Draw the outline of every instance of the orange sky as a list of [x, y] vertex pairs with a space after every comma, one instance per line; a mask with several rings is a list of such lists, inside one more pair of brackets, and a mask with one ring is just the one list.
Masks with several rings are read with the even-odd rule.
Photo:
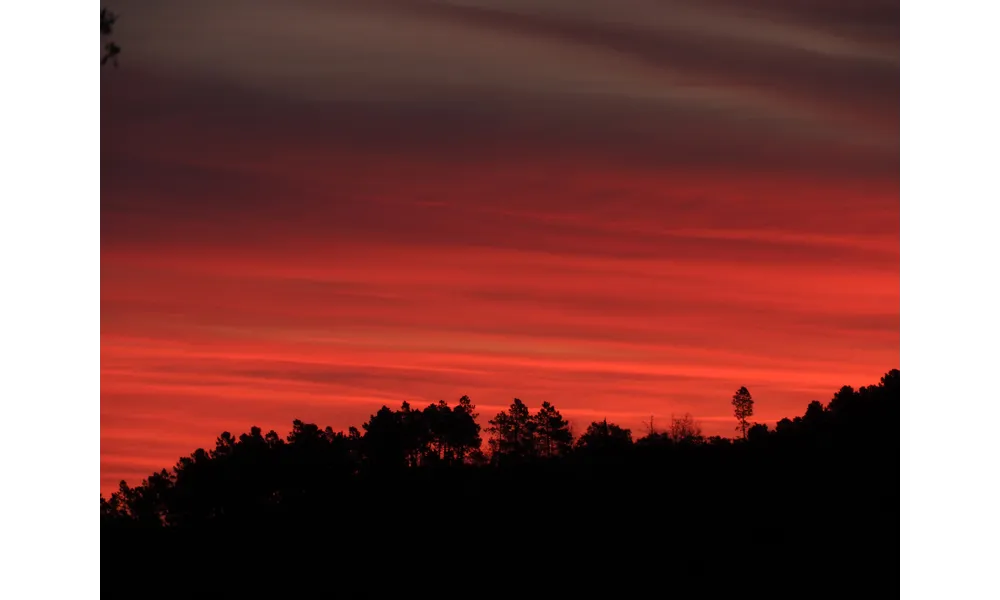
[[[241, 433], [254, 424], [286, 433], [295, 417], [339, 428], [360, 424], [380, 406], [473, 397], [483, 423], [516, 395], [534, 408], [548, 399], [580, 429], [604, 416], [640, 433], [651, 414], [664, 425], [672, 413], [692, 412], [709, 434], [732, 434], [731, 395], [742, 384], [751, 390], [760, 422], [802, 413], [810, 399], [827, 400], [842, 384], [867, 385], [899, 363], [898, 33], [862, 4], [767, 2], [768, 13], [749, 13], [739, 1], [674, 2], [674, 20], [657, 19], [658, 4], [630, 0], [618, 17], [569, 2], [288, 2], [289, 10], [263, 23], [266, 3], [248, 0], [226, 15], [213, 8], [181, 31], [160, 6], [121, 2], [122, 69], [102, 74], [101, 489], [107, 493], [122, 477], [133, 483], [229, 430]], [[168, 9], [182, 11], [197, 6], [184, 0]], [[225, 41], [211, 32], [225, 23]]]

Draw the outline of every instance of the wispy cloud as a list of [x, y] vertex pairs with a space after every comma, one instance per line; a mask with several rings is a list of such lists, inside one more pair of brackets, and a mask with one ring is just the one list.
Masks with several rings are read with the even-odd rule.
[[166, 465], [221, 432], [258, 425], [285, 433], [293, 417], [344, 427], [359, 424], [383, 403], [436, 401], [471, 394], [485, 418], [517, 396], [533, 405], [549, 399], [582, 426], [605, 415], [641, 432], [643, 419], [692, 411], [711, 433], [728, 433], [728, 399], [738, 385], [750, 386], [763, 419], [793, 414], [845, 384], [868, 384], [899, 363], [898, 4], [875, 0], [648, 1], [632, 0], [326, 0], [120, 1], [123, 67], [102, 77], [102, 489]]

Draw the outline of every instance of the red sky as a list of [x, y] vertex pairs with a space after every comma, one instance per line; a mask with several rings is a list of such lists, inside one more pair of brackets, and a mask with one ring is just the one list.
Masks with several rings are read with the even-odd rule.
[[295, 417], [342, 429], [360, 424], [383, 404], [422, 404], [469, 394], [479, 407], [481, 424], [517, 396], [533, 407], [548, 399], [580, 428], [604, 416], [641, 434], [643, 421], [691, 411], [709, 434], [732, 434], [730, 396], [741, 384], [751, 389], [760, 422], [802, 413], [810, 399], [827, 400], [840, 385], [868, 385], [899, 362], [898, 4], [869, 0], [645, 2], [583, 2], [566, 0], [342, 1], [287, 0], [279, 11], [263, 0], [152, 3], [124, 0], [118, 4], [122, 68], [102, 72], [102, 317], [101, 490], [106, 493], [123, 477], [131, 484], [200, 446], [211, 446], [220, 431], [245, 432], [252, 424], [286, 433]]

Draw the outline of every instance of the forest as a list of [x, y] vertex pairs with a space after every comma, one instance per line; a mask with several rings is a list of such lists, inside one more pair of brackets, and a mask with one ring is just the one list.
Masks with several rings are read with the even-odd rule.
[[[255, 427], [237, 436], [223, 431], [211, 449], [199, 449], [133, 487], [126, 485], [100, 502], [102, 543], [146, 548], [141, 557], [168, 551], [178, 539], [237, 539], [252, 534], [259, 540], [307, 537], [328, 550], [309, 550], [310, 561], [351, 550], [354, 562], [438, 553], [457, 561], [465, 553], [556, 556], [585, 551], [592, 560], [614, 561], [641, 547], [643, 561], [655, 558], [660, 570], [730, 582], [761, 568], [787, 583], [794, 574], [809, 579], [809, 569], [838, 570], [837, 582], [896, 584], [894, 573], [898, 508], [899, 370], [890, 370], [874, 385], [836, 390], [829, 402], [811, 401], [800, 416], [782, 419], [773, 427], [753, 422], [753, 398], [745, 386], [733, 393], [734, 437], [705, 437], [691, 415], [674, 418], [662, 431], [652, 427], [641, 436], [606, 420], [593, 422], [576, 437], [556, 407], [544, 401], [534, 412], [519, 399], [483, 424], [470, 397], [415, 408], [404, 402], [396, 411], [384, 406], [360, 427], [343, 432], [296, 420], [287, 436]], [[113, 567], [138, 572], [134, 557], [116, 555]]]

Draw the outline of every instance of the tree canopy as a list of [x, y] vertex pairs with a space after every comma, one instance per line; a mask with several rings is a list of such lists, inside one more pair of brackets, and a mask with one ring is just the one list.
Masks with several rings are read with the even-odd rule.
[[753, 414], [753, 408], [754, 402], [748, 389], [744, 386], [735, 392], [731, 402], [734, 408], [734, 415], [738, 421], [737, 430], [741, 431], [743, 438], [747, 438], [747, 432], [750, 425], [748, 420]]
[[[566, 421], [554, 405], [544, 401], [534, 413], [518, 398], [488, 421], [488, 452], [484, 452], [476, 407], [467, 395], [453, 405], [443, 400], [418, 409], [405, 402], [396, 410], [383, 406], [360, 427], [341, 432], [296, 420], [284, 438], [275, 431], [263, 432], [257, 426], [238, 436], [223, 431], [211, 449], [198, 449], [131, 488], [123, 481], [118, 491], [101, 500], [101, 515], [110, 522], [134, 522], [170, 525], [199, 522], [296, 501], [296, 497], [319, 496], [349, 485], [351, 481], [400, 476], [404, 471], [486, 469], [486, 473], [508, 466], [557, 461], [573, 470], [594, 460], [627, 462], [646, 459], [645, 451], [682, 446], [702, 448], [708, 457], [712, 448], [738, 449], [740, 444], [725, 438], [703, 438], [699, 423], [689, 414], [673, 419], [669, 434], [652, 433], [634, 442], [631, 431], [605, 419], [593, 421], [575, 441]], [[745, 436], [748, 447], [762, 447], [784, 442], [805, 441], [824, 447], [845, 440], [872, 446], [898, 416], [899, 370], [888, 372], [878, 384], [859, 389], [841, 388], [826, 406], [816, 400], [808, 405], [803, 415], [779, 421], [773, 430], [764, 424], [747, 424]], [[732, 398], [743, 424], [753, 411], [749, 392], [743, 387]]]

